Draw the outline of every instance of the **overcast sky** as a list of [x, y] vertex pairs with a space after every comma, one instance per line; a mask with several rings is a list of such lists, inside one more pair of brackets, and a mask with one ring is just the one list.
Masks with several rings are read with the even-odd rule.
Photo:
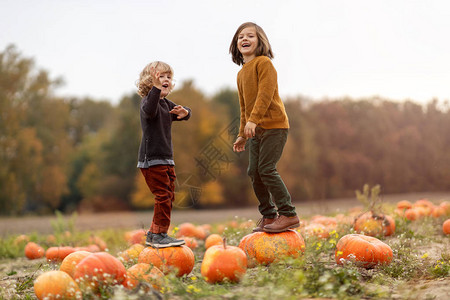
[[378, 0], [374, 1], [354, 0], [291, 0], [268, 1], [234, 0], [173, 0], [146, 1], [128, 0], [0, 0], [0, 50], [4, 50], [7, 45], [14, 43], [23, 56], [34, 58], [38, 67], [48, 70], [52, 78], [62, 77], [66, 84], [57, 90], [58, 95], [82, 97], [86, 96], [118, 102], [122, 96], [135, 91], [135, 82], [144, 66], [154, 60], [162, 60], [173, 66], [177, 85], [188, 79], [193, 79], [195, 86], [210, 96], [224, 88], [236, 88], [236, 75], [240, 67], [232, 63], [228, 50], [233, 35], [239, 25], [247, 21], [256, 22], [265, 30], [275, 55], [273, 62], [277, 70], [280, 94], [285, 98], [301, 95], [317, 99], [348, 96], [357, 98], [377, 95], [397, 101], [408, 99], [424, 104], [435, 97], [442, 101], [450, 98], [450, 1], [442, 0]]

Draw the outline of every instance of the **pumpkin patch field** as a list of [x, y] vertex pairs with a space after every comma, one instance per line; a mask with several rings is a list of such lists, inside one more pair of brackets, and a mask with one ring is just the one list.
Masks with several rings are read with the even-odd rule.
[[300, 228], [281, 233], [251, 232], [258, 219], [232, 215], [223, 220], [211, 213], [211, 221], [196, 223], [195, 211], [191, 221], [174, 222], [169, 230], [171, 236], [185, 239], [186, 246], [156, 249], [145, 246], [145, 228], [125, 228], [81, 229], [76, 226], [76, 215], [69, 219], [58, 215], [50, 233], [34, 232], [2, 236], [0, 243], [0, 299], [299, 299], [304, 298], [349, 299], [449, 299], [450, 290], [450, 202], [445, 199], [409, 198], [380, 203], [370, 201], [370, 191], [359, 195], [358, 205], [344, 206], [332, 211], [321, 213], [297, 209], [301, 222]]

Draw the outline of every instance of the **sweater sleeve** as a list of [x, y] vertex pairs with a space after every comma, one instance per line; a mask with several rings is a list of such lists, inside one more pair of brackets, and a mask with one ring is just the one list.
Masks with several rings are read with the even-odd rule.
[[257, 67], [258, 75], [258, 89], [256, 101], [248, 121], [259, 124], [261, 120], [264, 116], [271, 103], [274, 94], [276, 90], [277, 84], [277, 74], [275, 69], [270, 59], [262, 61]]
[[245, 137], [244, 133], [244, 129], [246, 124], [245, 117], [245, 104], [243, 100], [243, 97], [241, 88], [238, 81], [238, 94], [240, 106], [240, 125], [239, 132], [238, 136], [243, 137]]
[[153, 86], [151, 90], [149, 92], [146, 97], [143, 98], [141, 105], [141, 109], [148, 118], [152, 118], [156, 117], [159, 100], [160, 98], [161, 90]]

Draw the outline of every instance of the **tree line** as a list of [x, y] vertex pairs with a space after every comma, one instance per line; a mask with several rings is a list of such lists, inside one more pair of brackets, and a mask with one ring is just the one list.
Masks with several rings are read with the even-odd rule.
[[[65, 212], [145, 209], [153, 207], [153, 198], [136, 166], [141, 132], [139, 118], [140, 97], [135, 93], [123, 96], [118, 104], [87, 98], [66, 98], [54, 96], [54, 92], [62, 83], [62, 79], [51, 79], [47, 71], [37, 69], [33, 59], [22, 56], [15, 46], [8, 46], [0, 55], [0, 210], [2, 215], [17, 215], [27, 213], [50, 213], [57, 209]], [[420, 105], [412, 101], [397, 102], [376, 97], [365, 99], [323, 99], [315, 102], [301, 96], [284, 100], [291, 125], [288, 141], [278, 168], [295, 201], [353, 196], [365, 183], [381, 185], [383, 193], [446, 191], [450, 189], [450, 134], [450, 112], [448, 103], [432, 100], [426, 105]], [[235, 89], [225, 89], [208, 98], [192, 81], [185, 81], [168, 98], [177, 103], [192, 108], [192, 117], [188, 122], [174, 122], [172, 134], [177, 174], [176, 208], [233, 207], [256, 204], [247, 172], [248, 153], [237, 154], [232, 152], [232, 143], [236, 137], [240, 111], [237, 93]]]

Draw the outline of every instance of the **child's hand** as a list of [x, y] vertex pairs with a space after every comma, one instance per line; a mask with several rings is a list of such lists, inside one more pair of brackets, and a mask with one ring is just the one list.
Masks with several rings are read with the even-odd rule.
[[177, 119], [181, 119], [187, 116], [189, 113], [183, 106], [179, 105], [176, 105], [171, 111], [169, 111], [170, 113], [178, 115], [177, 118]]
[[240, 152], [245, 151], [245, 149], [246, 139], [242, 137], [238, 137], [234, 144], [233, 145], [233, 151], [236, 152]]
[[153, 85], [157, 88], [161, 90], [162, 88], [162, 84], [160, 78], [161, 73], [154, 68], [151, 68], [150, 71], [150, 73], [152, 77]]
[[244, 133], [245, 137], [249, 138], [254, 137], [256, 133], [255, 134], [255, 129], [257, 125], [255, 123], [251, 122], [247, 122], [247, 123], [244, 128]]

